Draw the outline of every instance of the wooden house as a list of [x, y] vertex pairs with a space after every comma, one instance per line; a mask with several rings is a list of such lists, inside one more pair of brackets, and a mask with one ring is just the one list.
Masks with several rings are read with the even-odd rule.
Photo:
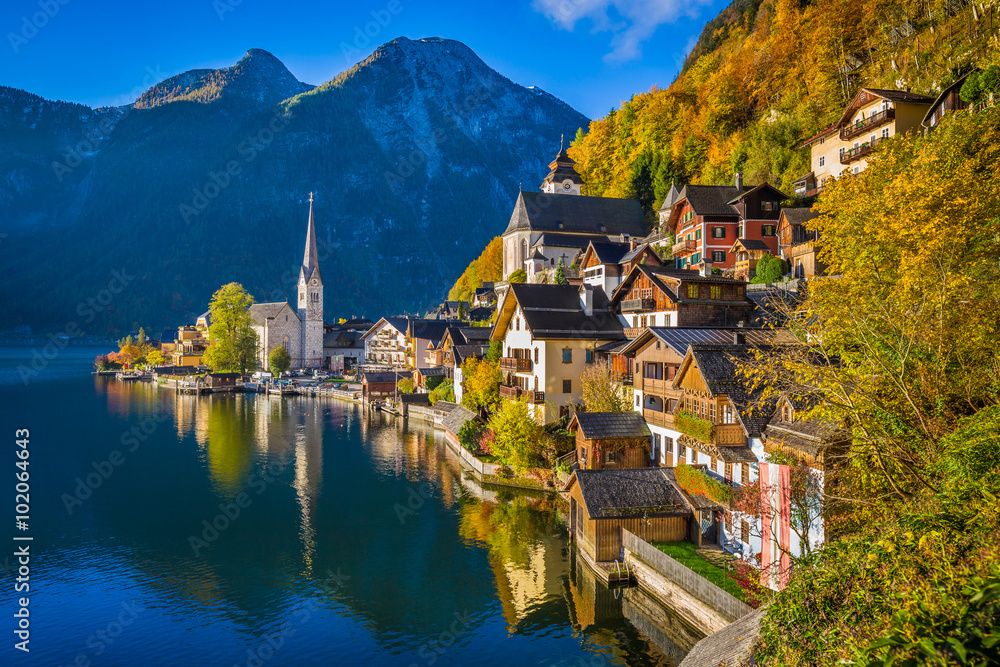
[[961, 76], [941, 92], [928, 109], [921, 123], [926, 133], [934, 129], [946, 114], [970, 108], [968, 103], [961, 99], [960, 91], [968, 76], [973, 72], [978, 72], [977, 68]]
[[730, 249], [730, 253], [736, 258], [732, 275], [735, 279], [749, 282], [751, 278], [755, 277], [757, 264], [764, 255], [772, 254], [772, 248], [762, 240], [756, 239], [742, 239], [737, 239]]
[[362, 395], [364, 400], [373, 400], [381, 398], [392, 397], [397, 394], [397, 384], [400, 379], [412, 377], [409, 372], [399, 371], [392, 371], [388, 372], [366, 372], [362, 374]]
[[647, 541], [682, 541], [688, 537], [692, 512], [670, 471], [663, 468], [642, 468], [638, 469], [576, 470], [565, 487], [569, 498], [569, 528], [581, 552], [588, 561], [595, 562], [620, 560], [623, 543], [622, 529], [626, 529]]
[[205, 383], [213, 392], [226, 391], [234, 391], [238, 380], [243, 376], [239, 373], [208, 373], [205, 377]]
[[781, 257], [788, 262], [794, 276], [799, 279], [806, 280], [825, 273], [825, 266], [818, 260], [816, 242], [818, 238], [818, 232], [807, 228], [806, 223], [815, 218], [819, 214], [808, 208], [787, 208], [782, 210], [778, 225], [778, 238]]
[[642, 468], [650, 466], [650, 455], [651, 435], [644, 419], [637, 413], [606, 412], [600, 413], [580, 412], [575, 414], [568, 426], [568, 430], [575, 433], [577, 458], [580, 469], [589, 470]]
[[741, 322], [751, 322], [754, 316], [754, 304], [746, 295], [746, 283], [732, 278], [703, 274], [698, 271], [641, 265], [635, 265], [611, 298], [611, 306], [624, 324], [626, 337], [635, 338], [647, 327], [706, 326], [733, 326]]

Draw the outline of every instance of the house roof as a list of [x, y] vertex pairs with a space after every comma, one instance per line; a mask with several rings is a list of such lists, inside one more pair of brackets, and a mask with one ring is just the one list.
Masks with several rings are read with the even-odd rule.
[[623, 257], [630, 251], [630, 243], [624, 242], [614, 242], [590, 241], [590, 247], [594, 255], [601, 264], [617, 264], [621, 262]]
[[676, 201], [679, 195], [679, 191], [675, 183], [672, 182], [669, 190], [659, 210], [660, 211], [669, 210]]
[[435, 344], [440, 341], [449, 327], [460, 326], [468, 323], [452, 320], [432, 320], [416, 318], [398, 317], [388, 317], [382, 319], [398, 331], [405, 334], [412, 329], [411, 337], [428, 340]]
[[653, 340], [659, 340], [680, 355], [685, 355], [690, 345], [733, 345], [737, 334], [743, 335], [745, 342], [750, 345], [795, 344], [799, 342], [792, 333], [784, 329], [750, 329], [734, 327], [730, 328], [651, 327], [644, 330], [642, 334], [630, 341], [618, 352], [626, 356], [632, 356]]
[[621, 258], [620, 263], [630, 262], [643, 253], [648, 246], [648, 244], [644, 243], [640, 243], [633, 249], [628, 252]]
[[962, 86], [965, 80], [971, 73], [980, 71], [978, 68], [974, 68], [957, 79], [951, 84], [942, 90], [940, 94], [936, 97], [923, 118], [920, 124], [926, 127], [926, 123], [948, 94], [952, 91]]
[[420, 368], [416, 371], [425, 377], [438, 376], [443, 376], [445, 373], [445, 369], [441, 366], [436, 367]]
[[374, 383], [395, 383], [404, 378], [411, 378], [411, 373], [402, 371], [391, 371], [387, 372], [384, 371], [380, 372], [363, 372], [363, 381], [369, 384]]
[[475, 413], [461, 405], [456, 405], [442, 421], [442, 425], [448, 431], [457, 436], [462, 427], [467, 422], [478, 418]]
[[456, 365], [461, 365], [466, 359], [473, 358], [482, 358], [489, 350], [489, 345], [457, 345], [452, 348], [453, 357]]
[[787, 220], [789, 224], [796, 225], [800, 225], [808, 221], [817, 217], [819, 213], [814, 211], [809, 207], [799, 207], [795, 208], [783, 208], [780, 215]]
[[684, 187], [679, 194], [678, 201], [685, 200], [691, 205], [696, 214], [703, 216], [707, 215], [720, 216], [738, 216], [738, 212], [729, 203], [746, 190], [727, 185], [689, 185]]
[[540, 231], [563, 231], [571, 233], [598, 234], [625, 234], [641, 236], [646, 233], [642, 208], [637, 200], [523, 191], [519, 195], [505, 234], [521, 230]]
[[678, 285], [688, 283], [736, 284], [745, 285], [745, 281], [722, 276], [703, 276], [697, 270], [677, 269], [672, 267], [638, 264], [633, 266], [613, 292], [611, 299], [612, 304], [620, 302], [627, 294], [632, 284], [640, 273], [644, 275], [674, 303], [681, 299], [677, 292]]
[[737, 244], [746, 250], [757, 250], [770, 251], [770, 247], [763, 240], [755, 239], [745, 239], [741, 238], [736, 240], [730, 251], [731, 252], [735, 252]]
[[930, 97], [910, 92], [885, 89], [861, 88], [847, 105], [837, 124], [838, 128], [847, 123], [859, 107], [870, 102], [869, 95], [877, 98], [881, 98], [893, 102], [931, 105], [934, 100]]
[[721, 665], [736, 665], [753, 664], [754, 647], [760, 634], [760, 624], [767, 611], [766, 605], [699, 641], [681, 662], [679, 667], [717, 667]]
[[607, 240], [607, 235], [602, 235], [598, 236], [575, 233], [546, 232], [539, 235], [531, 247], [537, 249], [542, 247], [557, 248], [585, 249], [590, 242], [595, 239], [603, 240]]
[[650, 438], [651, 434], [643, 416], [636, 412], [576, 412], [567, 429], [574, 432], [577, 427], [586, 439], [635, 438]]
[[837, 131], [839, 126], [839, 122], [835, 122], [811, 137], [800, 143], [798, 147], [801, 148], [808, 146], [821, 138], [823, 138]]
[[298, 315], [291, 307], [286, 300], [282, 302], [255, 303], [249, 309], [249, 313], [252, 319], [259, 325], [264, 325], [266, 320], [277, 317], [281, 310], [287, 306], [295, 318], [298, 319]]
[[780, 200], [785, 200], [790, 198], [784, 193], [768, 183], [763, 183], [749, 189], [745, 189], [739, 192], [729, 203], [734, 204], [755, 192], [763, 190], [770, 190], [775, 194], [780, 196]]
[[466, 343], [471, 343], [474, 341], [481, 341], [488, 344], [490, 336], [490, 329], [487, 327], [462, 327], [459, 330], [462, 337]]
[[527, 328], [535, 339], [585, 339], [600, 340], [624, 338], [622, 326], [617, 317], [609, 311], [609, 300], [602, 289], [592, 290], [593, 298], [592, 316], [585, 313], [580, 302], [580, 287], [571, 285], [527, 284], [511, 284], [491, 336], [491, 340], [500, 340], [511, 320], [516, 306], [523, 312]]
[[753, 349], [745, 345], [690, 345], [673, 384], [679, 386], [681, 378], [689, 371], [692, 361], [696, 364], [705, 383], [713, 395], [727, 395], [749, 437], [756, 437], [764, 430], [773, 415], [775, 404], [774, 400], [761, 401], [762, 389], [753, 386], [738, 374], [737, 361], [749, 359]]
[[567, 490], [574, 482], [580, 486], [581, 494], [590, 518], [612, 518], [651, 514], [686, 513], [690, 512], [679, 490], [664, 468], [643, 468], [635, 469], [576, 470], [567, 486]]

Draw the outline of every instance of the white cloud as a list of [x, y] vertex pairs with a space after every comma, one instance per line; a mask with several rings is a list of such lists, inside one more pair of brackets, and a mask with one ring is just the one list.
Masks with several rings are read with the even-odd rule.
[[642, 44], [649, 39], [660, 25], [677, 21], [682, 16], [696, 17], [701, 6], [709, 4], [710, 0], [533, 0], [534, 9], [547, 17], [563, 30], [572, 31], [581, 20], [588, 19], [592, 22], [594, 32], [612, 32], [611, 51], [603, 57], [606, 62], [623, 63], [638, 59], [641, 55]]

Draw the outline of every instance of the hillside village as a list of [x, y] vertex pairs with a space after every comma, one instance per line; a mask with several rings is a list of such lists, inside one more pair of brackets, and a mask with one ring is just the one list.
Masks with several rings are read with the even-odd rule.
[[[426, 313], [323, 322], [323, 291], [311, 197], [297, 302], [253, 303], [248, 310], [257, 345], [256, 376], [208, 372], [200, 382], [223, 387], [338, 396], [377, 409], [439, 423], [470, 469], [487, 482], [557, 492], [565, 502], [566, 523], [583, 559], [609, 583], [637, 578], [668, 587], [674, 585], [641, 554], [649, 545], [688, 541], [706, 561], [733, 569], [739, 588], [720, 591], [730, 608], [694, 595], [692, 623], [714, 632], [733, 622], [750, 624], [744, 631], [753, 636], [762, 616], [752, 611], [788, 585], [796, 568], [824, 545], [837, 523], [831, 472], [852, 442], [850, 423], [831, 419], [821, 396], [754, 377], [753, 368], [785, 355], [809, 356], [816, 341], [805, 335], [793, 312], [817, 284], [838, 278], [824, 264], [824, 236], [817, 230], [824, 192], [868, 170], [882, 143], [899, 136], [903, 142], [934, 131], [947, 115], [978, 111], [958, 94], [964, 76], [934, 98], [902, 90], [860, 88], [835, 123], [799, 144], [811, 166], [788, 193], [769, 183], [747, 183], [738, 171], [730, 184], [671, 184], [651, 230], [638, 200], [593, 196], [567, 150], [560, 149], [538, 191], [521, 191], [502, 236], [501, 279], [480, 284], [469, 301], [448, 300]], [[198, 374], [213, 341], [211, 310], [192, 324], [162, 333], [158, 348], [169, 363], [154, 370], [163, 375]], [[277, 347], [287, 352], [288, 380], [272, 362]]]

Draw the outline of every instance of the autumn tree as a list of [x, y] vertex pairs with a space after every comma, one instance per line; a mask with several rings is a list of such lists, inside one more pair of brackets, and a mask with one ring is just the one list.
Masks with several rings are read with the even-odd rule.
[[512, 284], [522, 283], [522, 284], [527, 282], [527, 275], [525, 269], [517, 269], [511, 273], [508, 277], [508, 282]]
[[415, 392], [416, 386], [412, 378], [404, 377], [397, 382], [397, 389], [399, 393], [404, 394], [411, 394]]
[[205, 363], [215, 372], [239, 372], [244, 373], [257, 367], [258, 336], [253, 327], [253, 321], [249, 311], [255, 299], [238, 283], [233, 282], [223, 286], [213, 294], [210, 304], [210, 322], [209, 333], [210, 345], [203, 358]]
[[488, 428], [494, 433], [494, 440], [491, 446], [491, 452], [500, 462], [513, 468], [520, 475], [527, 469], [538, 465], [542, 436], [542, 430], [532, 417], [527, 403], [522, 401], [501, 401], [493, 411], [488, 422]]
[[633, 408], [633, 392], [631, 387], [615, 382], [607, 366], [599, 364], [589, 364], [580, 375], [582, 398], [588, 412], [630, 412]]
[[164, 364], [165, 360], [164, 356], [160, 350], [151, 350], [146, 356], [146, 363], [151, 366], [160, 366]]
[[499, 389], [502, 377], [498, 361], [480, 360], [469, 358], [462, 364], [463, 384], [463, 391], [462, 404], [472, 410], [482, 412], [487, 411], [500, 402]]

